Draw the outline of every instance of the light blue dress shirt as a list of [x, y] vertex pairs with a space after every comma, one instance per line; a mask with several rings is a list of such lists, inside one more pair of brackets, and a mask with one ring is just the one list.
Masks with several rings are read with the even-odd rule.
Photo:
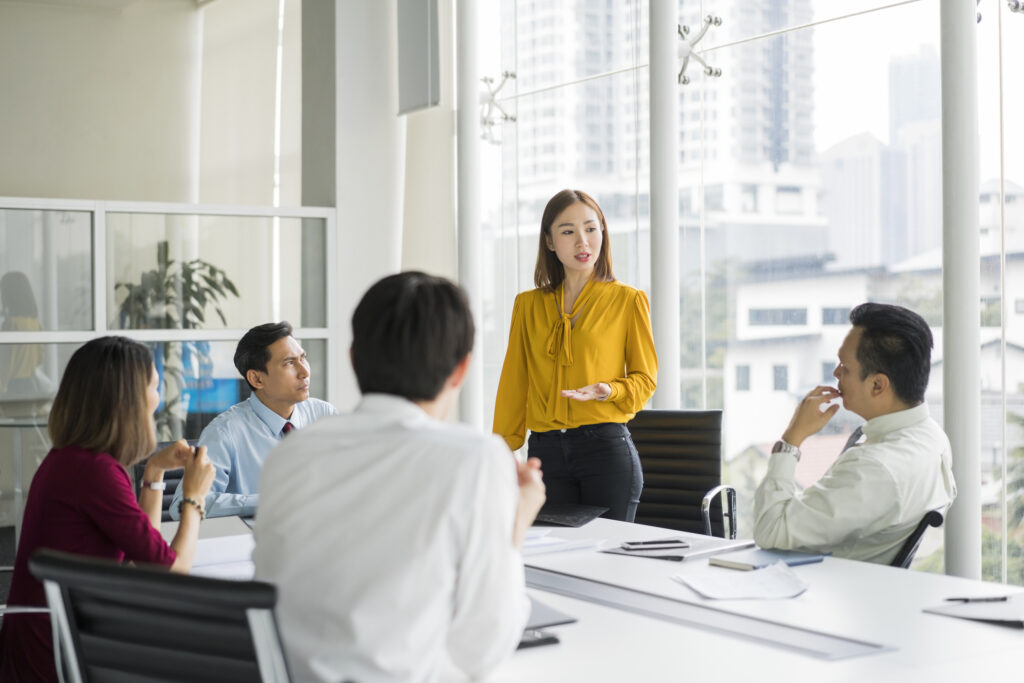
[[[253, 394], [246, 401], [236, 404], [216, 417], [201, 433], [198, 446], [207, 446], [207, 454], [216, 471], [215, 479], [205, 501], [205, 510], [208, 517], [239, 515], [248, 516], [255, 514], [259, 498], [258, 491], [262, 467], [267, 455], [283, 436], [283, 426], [290, 421], [295, 429], [301, 429], [322, 417], [338, 413], [332, 405], [319, 399], [311, 398], [295, 405], [290, 419], [286, 420], [266, 406]], [[179, 504], [183, 496], [180, 482], [170, 508], [172, 519], [180, 519]]]

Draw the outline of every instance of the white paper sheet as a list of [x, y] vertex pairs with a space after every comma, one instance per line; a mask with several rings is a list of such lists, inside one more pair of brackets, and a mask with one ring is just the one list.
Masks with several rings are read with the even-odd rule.
[[193, 567], [200, 567], [247, 561], [251, 561], [251, 557], [254, 546], [254, 538], [251, 533], [238, 535], [213, 538], [202, 538], [197, 541], [195, 557], [193, 563]]
[[768, 567], [748, 572], [718, 572], [701, 575], [688, 576], [673, 574], [673, 579], [687, 586], [703, 597], [713, 599], [780, 599], [796, 597], [807, 590], [808, 584], [801, 579], [783, 562], [778, 562]]
[[557, 552], [586, 549], [596, 549], [604, 542], [602, 540], [588, 539], [577, 539], [569, 540], [551, 536], [539, 536], [531, 538], [529, 534], [524, 542], [522, 554], [526, 556]]

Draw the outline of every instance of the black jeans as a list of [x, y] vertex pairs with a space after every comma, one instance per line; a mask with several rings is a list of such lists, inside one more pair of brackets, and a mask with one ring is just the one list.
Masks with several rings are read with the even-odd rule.
[[571, 429], [531, 433], [528, 442], [528, 456], [541, 459], [547, 501], [554, 503], [568, 503], [604, 506], [610, 508], [602, 517], [630, 522], [633, 521], [643, 484], [642, 474], [638, 454], [627, 427], [617, 423], [600, 423]]

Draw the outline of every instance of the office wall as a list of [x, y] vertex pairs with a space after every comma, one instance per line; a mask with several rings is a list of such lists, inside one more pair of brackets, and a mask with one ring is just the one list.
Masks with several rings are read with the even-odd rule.
[[455, 180], [456, 168], [455, 149], [454, 13], [452, 0], [438, 0], [440, 82], [440, 105], [406, 115], [406, 148], [405, 203], [403, 221], [402, 268], [421, 270], [457, 280]]
[[68, 5], [0, 2], [0, 133], [0, 195], [171, 201], [194, 200], [195, 145], [198, 122], [190, 97], [199, 80], [198, 14], [193, 2], [183, 1], [135, 3], [125, 11]]
[[275, 115], [279, 5], [277, 0], [218, 0], [203, 7], [200, 163], [200, 200], [209, 203], [270, 205], [274, 202], [275, 127], [280, 138], [280, 206], [298, 206], [301, 202], [301, 115], [302, 107], [301, 0], [288, 0], [284, 3], [281, 72], [281, 105], [279, 123]]

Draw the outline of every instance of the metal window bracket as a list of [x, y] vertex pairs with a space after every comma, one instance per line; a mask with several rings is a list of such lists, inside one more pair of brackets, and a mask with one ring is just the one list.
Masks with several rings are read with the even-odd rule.
[[516, 116], [508, 114], [497, 100], [498, 95], [508, 81], [516, 78], [516, 73], [512, 71], [503, 71], [501, 80], [495, 88], [495, 79], [491, 77], [485, 77], [481, 79], [488, 91], [480, 94], [481, 111], [480, 115], [481, 139], [494, 144], [501, 144], [501, 140], [495, 132], [495, 128], [499, 123], [516, 121]]
[[693, 50], [706, 34], [710, 26], [719, 26], [723, 23], [721, 17], [706, 15], [699, 33], [691, 40], [687, 40], [690, 30], [688, 25], [678, 25], [677, 29], [681, 40], [678, 51], [678, 55], [683, 61], [677, 79], [679, 84], [685, 85], [690, 83], [690, 79], [685, 73], [691, 58], [700, 63], [705, 74], [710, 77], [720, 77], [722, 72], [720, 68], [709, 66], [700, 55]]

